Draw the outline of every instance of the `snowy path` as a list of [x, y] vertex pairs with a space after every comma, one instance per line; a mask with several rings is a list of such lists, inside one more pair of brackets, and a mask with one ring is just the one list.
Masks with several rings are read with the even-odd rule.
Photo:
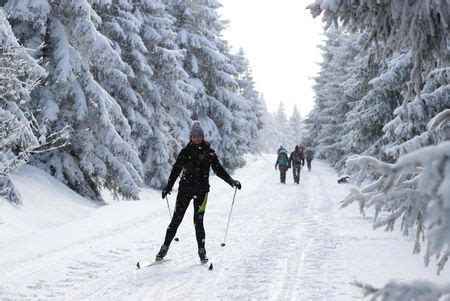
[[433, 268], [423, 269], [420, 257], [411, 255], [411, 244], [395, 234], [371, 230], [369, 222], [360, 216], [355, 208], [339, 210], [338, 203], [345, 195], [349, 185], [337, 185], [335, 172], [321, 162], [313, 162], [313, 173], [302, 172], [300, 185], [293, 185], [290, 172], [287, 185], [278, 184], [278, 174], [273, 168], [274, 156], [267, 155], [250, 159], [249, 165], [233, 175], [243, 183], [243, 191], [238, 191], [226, 248], [221, 247], [233, 191], [228, 185], [214, 177], [205, 219], [208, 254], [214, 265], [214, 271], [210, 272], [198, 263], [191, 209], [186, 215], [177, 235], [181, 242], [173, 242], [168, 255], [169, 262], [135, 271], [136, 260], [154, 256], [162, 241], [168, 221], [167, 207], [154, 191], [143, 191], [143, 200], [138, 202], [122, 202], [92, 210], [86, 216], [64, 224], [47, 228], [22, 236], [0, 240], [0, 299], [134, 300], [195, 299], [345, 300], [362, 298], [360, 291], [349, 283], [358, 280], [380, 285], [392, 278], [407, 280], [422, 278], [444, 281], [450, 278], [435, 278]]

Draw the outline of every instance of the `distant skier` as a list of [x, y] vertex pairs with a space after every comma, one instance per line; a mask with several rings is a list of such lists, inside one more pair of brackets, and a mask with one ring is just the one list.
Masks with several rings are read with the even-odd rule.
[[278, 150], [278, 156], [275, 165], [275, 169], [277, 169], [277, 165], [280, 172], [280, 179], [281, 183], [285, 183], [286, 181], [286, 173], [289, 167], [289, 160], [287, 151], [282, 145]]
[[304, 166], [305, 161], [303, 152], [300, 147], [301, 146], [296, 145], [294, 151], [290, 154], [289, 161], [289, 167], [292, 167], [294, 182], [298, 184], [299, 184], [300, 178], [301, 167]]
[[207, 204], [209, 188], [209, 177], [210, 167], [222, 179], [233, 187], [241, 189], [240, 181], [233, 180], [220, 163], [215, 151], [211, 148], [209, 143], [204, 140], [204, 131], [200, 121], [193, 121], [190, 133], [190, 141], [185, 148], [181, 150], [173, 167], [167, 185], [162, 191], [162, 196], [163, 200], [170, 193], [179, 174], [183, 171], [178, 190], [174, 214], [167, 230], [164, 242], [156, 256], [156, 260], [160, 260], [164, 258], [182, 220], [192, 198], [193, 199], [194, 215], [194, 220], [198, 249], [198, 253], [200, 260], [204, 263], [208, 261], [205, 248], [205, 234], [203, 222], [205, 210]]
[[310, 149], [308, 149], [305, 154], [306, 154], [306, 160], [309, 173], [311, 170], [311, 161], [313, 160], [314, 156], [314, 152]]

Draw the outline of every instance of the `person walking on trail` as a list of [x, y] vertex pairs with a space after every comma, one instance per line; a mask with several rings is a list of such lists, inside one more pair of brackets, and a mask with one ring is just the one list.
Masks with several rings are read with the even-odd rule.
[[309, 173], [310, 171], [311, 173], [311, 161], [313, 160], [314, 156], [314, 152], [310, 149], [308, 149], [305, 154], [306, 154], [306, 160]]
[[172, 169], [167, 185], [162, 191], [163, 200], [171, 191], [176, 180], [181, 172], [183, 172], [179, 184], [174, 213], [171, 221], [167, 229], [164, 242], [156, 256], [156, 260], [162, 260], [166, 255], [173, 239], [188, 207], [191, 200], [193, 199], [195, 229], [198, 248], [198, 253], [200, 260], [204, 263], [208, 261], [205, 248], [205, 232], [203, 223], [210, 185], [209, 184], [209, 176], [210, 168], [212, 168], [216, 175], [232, 186], [241, 189], [241, 185], [239, 181], [234, 180], [226, 171], [220, 163], [215, 151], [211, 148], [209, 143], [204, 138], [204, 131], [200, 121], [193, 121], [190, 133], [190, 141], [185, 148], [181, 150]]
[[294, 182], [298, 184], [299, 184], [300, 178], [301, 167], [304, 166], [305, 161], [303, 151], [302, 152], [300, 146], [296, 145], [294, 151], [290, 154], [289, 161], [289, 167], [292, 167]]
[[286, 181], [286, 173], [289, 167], [289, 160], [287, 151], [282, 145], [278, 150], [278, 156], [275, 165], [275, 169], [279, 168], [280, 174], [280, 179], [281, 183], [285, 183]]

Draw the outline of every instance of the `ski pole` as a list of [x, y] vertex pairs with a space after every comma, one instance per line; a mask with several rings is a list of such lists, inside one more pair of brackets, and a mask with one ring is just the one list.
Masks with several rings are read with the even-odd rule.
[[[168, 202], [168, 198], [166, 195], [166, 201], [169, 213], [170, 220], [171, 218], [172, 220], [172, 214], [170, 209], [169, 200]], [[179, 241], [178, 237], [175, 237], [174, 241], [175, 239], [175, 241]]]
[[221, 247], [225, 247], [226, 243], [226, 239], [229, 227], [232, 211], [234, 205], [236, 193], [237, 192], [237, 188], [236, 186], [235, 190], [230, 211], [227, 225], [224, 239], [223, 244], [222, 242]]

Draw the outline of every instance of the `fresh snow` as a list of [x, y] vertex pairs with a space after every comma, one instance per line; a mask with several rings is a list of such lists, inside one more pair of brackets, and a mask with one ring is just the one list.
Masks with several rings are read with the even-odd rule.
[[12, 238], [12, 237], [30, 234], [35, 231], [64, 224], [70, 221], [84, 217], [94, 210], [97, 206], [92, 202], [80, 196], [68, 188], [60, 182], [43, 171], [31, 166], [22, 166], [19, 172], [12, 173], [11, 178], [22, 199], [22, 205], [19, 210], [14, 205], [7, 201], [0, 198], [0, 236], [3, 244], [5, 238]]
[[[220, 247], [223, 237], [233, 194], [232, 188], [216, 177], [211, 178], [211, 190], [205, 218], [208, 255], [213, 263], [214, 271], [208, 271], [199, 264], [191, 211], [189, 210], [177, 234], [181, 241], [172, 243], [165, 263], [139, 270], [134, 269], [137, 261], [153, 258], [161, 244], [169, 221], [167, 206], [160, 196], [159, 191], [149, 189], [141, 191], [141, 201], [116, 202], [100, 207], [80, 197], [46, 174], [27, 165], [14, 174], [13, 180], [23, 199], [23, 207], [17, 208], [0, 198], [0, 299], [139, 300], [161, 300], [172, 299], [199, 300], [214, 299], [337, 300], [361, 299], [361, 290], [350, 283], [359, 281], [380, 287], [392, 279], [407, 281], [423, 279], [439, 283], [448, 283], [450, 276], [446, 273], [436, 277], [434, 267], [424, 268], [421, 255], [412, 256], [413, 238], [402, 238], [398, 232], [389, 233], [371, 230], [371, 216], [362, 217], [355, 206], [339, 210], [339, 203], [348, 193], [351, 184], [336, 184], [337, 174], [323, 162], [314, 160], [311, 174], [302, 169], [300, 185], [293, 184], [291, 171], [286, 185], [280, 184], [278, 172], [273, 169], [276, 155], [265, 155], [257, 157], [247, 156], [247, 165], [232, 176], [242, 182], [244, 188], [237, 193], [226, 247]], [[169, 196], [173, 208], [175, 193]]]

